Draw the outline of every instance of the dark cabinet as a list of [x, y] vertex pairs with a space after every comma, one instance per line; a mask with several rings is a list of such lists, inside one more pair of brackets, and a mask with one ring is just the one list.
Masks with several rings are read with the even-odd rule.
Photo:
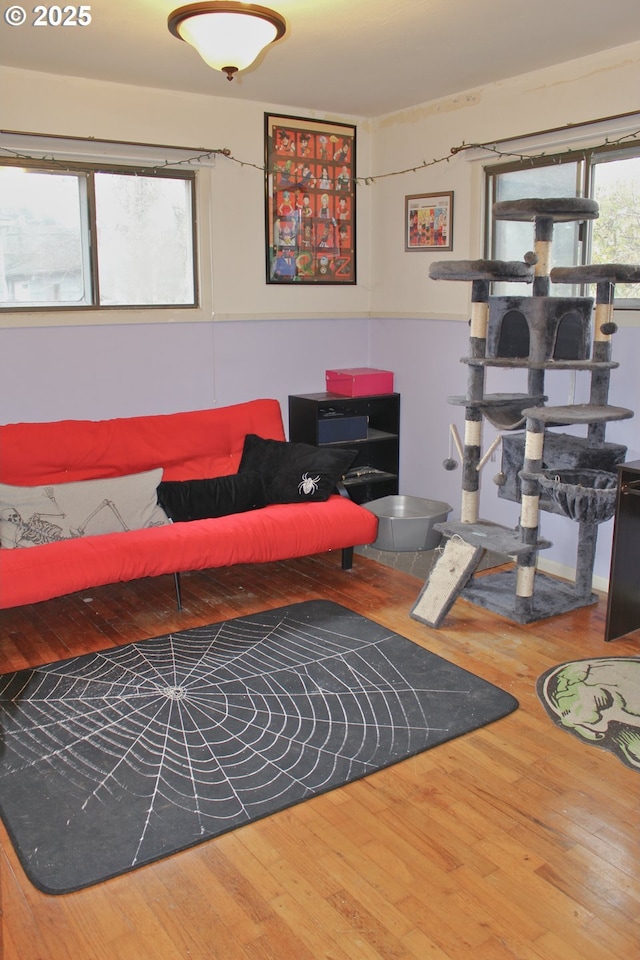
[[346, 397], [328, 392], [289, 396], [289, 440], [333, 447], [351, 447], [357, 450], [357, 456], [344, 481], [351, 497], [356, 503], [364, 503], [381, 497], [398, 493], [400, 406], [400, 395], [396, 393], [361, 397]]
[[640, 628], [640, 460], [619, 465], [616, 507], [610, 573], [605, 640], [609, 641], [625, 635]]

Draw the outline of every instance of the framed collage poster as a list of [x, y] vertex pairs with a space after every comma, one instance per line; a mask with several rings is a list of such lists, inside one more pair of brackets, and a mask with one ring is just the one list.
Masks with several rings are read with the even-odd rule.
[[405, 197], [405, 251], [451, 251], [453, 247], [453, 191], [441, 194], [431, 194], [411, 195]]
[[355, 161], [356, 131], [354, 126], [294, 117], [265, 114], [265, 145], [267, 282], [282, 284], [356, 284], [355, 201]]

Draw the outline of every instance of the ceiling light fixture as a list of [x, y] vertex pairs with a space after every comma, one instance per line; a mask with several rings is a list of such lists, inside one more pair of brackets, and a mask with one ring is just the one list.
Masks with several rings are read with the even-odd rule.
[[284, 35], [286, 31], [286, 21], [282, 16], [268, 8], [249, 3], [220, 0], [208, 0], [208, 2], [193, 3], [176, 9], [168, 18], [168, 28], [173, 35], [191, 44], [209, 66], [226, 73], [228, 80], [232, 80], [235, 73], [250, 66], [264, 48]]

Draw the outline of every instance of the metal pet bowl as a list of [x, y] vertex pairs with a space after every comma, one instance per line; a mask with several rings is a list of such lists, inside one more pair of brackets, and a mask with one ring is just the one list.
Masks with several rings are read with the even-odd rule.
[[600, 523], [608, 520], [614, 515], [617, 489], [617, 475], [606, 471], [590, 469], [573, 469], [575, 470], [549, 471], [537, 478], [542, 488], [568, 518], [580, 522]]

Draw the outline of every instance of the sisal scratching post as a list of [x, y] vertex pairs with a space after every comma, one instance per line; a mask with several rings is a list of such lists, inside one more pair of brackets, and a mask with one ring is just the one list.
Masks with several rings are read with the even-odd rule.
[[423, 589], [410, 613], [411, 617], [431, 627], [438, 627], [450, 609], [478, 565], [484, 551], [482, 547], [476, 547], [468, 543], [458, 536], [449, 539], [432, 569]]

